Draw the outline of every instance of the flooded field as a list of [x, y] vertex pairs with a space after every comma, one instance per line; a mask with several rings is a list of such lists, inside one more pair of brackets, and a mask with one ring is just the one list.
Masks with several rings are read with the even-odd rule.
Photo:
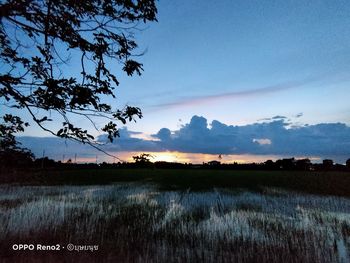
[[[350, 262], [350, 199], [345, 197], [323, 196], [299, 193], [273, 188], [265, 188], [260, 192], [254, 192], [243, 189], [234, 189], [214, 188], [209, 191], [196, 192], [189, 189], [181, 191], [161, 191], [156, 186], [136, 183], [119, 183], [114, 185], [96, 186], [8, 186], [4, 185], [0, 187], [0, 258], [4, 262], [24, 262], [36, 258], [35, 262], [67, 262], [70, 258], [76, 262], [84, 262], [88, 260], [98, 262], [262, 262]], [[58, 244], [62, 247], [60, 251], [46, 251], [39, 254], [34, 251], [13, 251], [11, 245], [20, 243], [40, 243], [52, 245]], [[98, 251], [68, 251], [64, 247], [69, 243], [80, 245], [98, 245]], [[40, 254], [42, 261], [38, 260]]]

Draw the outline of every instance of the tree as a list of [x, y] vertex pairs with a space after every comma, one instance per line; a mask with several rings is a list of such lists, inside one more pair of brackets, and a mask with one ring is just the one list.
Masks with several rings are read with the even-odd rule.
[[24, 127], [29, 124], [23, 122], [20, 118], [6, 113], [3, 117], [4, 123], [0, 125], [0, 167], [12, 167], [20, 165], [18, 164], [27, 165], [31, 164], [34, 158], [33, 154], [27, 149], [20, 147], [20, 143], [15, 140], [14, 132], [15, 133], [24, 131]]
[[265, 167], [268, 169], [275, 169], [275, 164], [272, 160], [268, 160], [264, 162]]
[[17, 145], [19, 144], [16, 140], [14, 134], [15, 133], [19, 132], [23, 132], [25, 126], [28, 126], [28, 123], [24, 123], [19, 117], [11, 115], [12, 114], [5, 114], [3, 117], [4, 123], [0, 125], [0, 139], [1, 137], [0, 146], [0, 150], [1, 152], [5, 150], [18, 150], [19, 146]]
[[323, 169], [324, 169], [328, 170], [333, 168], [334, 163], [333, 160], [329, 159], [324, 159], [322, 162]]
[[310, 159], [306, 158], [304, 159], [302, 159], [296, 160], [296, 169], [299, 170], [310, 170], [311, 168], [311, 164], [312, 166]]
[[150, 154], [142, 153], [142, 154], [135, 156], [133, 156], [133, 158], [135, 162], [135, 163], [142, 164], [150, 163], [150, 158], [152, 158], [154, 157]]
[[[143, 117], [140, 108], [126, 105], [123, 109], [114, 109], [110, 103], [106, 103], [106, 98], [115, 98], [115, 89], [119, 84], [116, 74], [111, 71], [112, 64], [130, 76], [134, 74], [141, 75], [143, 65], [135, 60], [137, 48], [134, 35], [140, 24], [156, 20], [157, 11], [154, 0], [88, 0], [84, 1], [66, 0], [8, 0], [0, 3], [0, 58], [3, 65], [0, 75], [0, 95], [2, 103], [11, 108], [27, 111], [35, 123], [42, 129], [56, 136], [90, 144], [96, 148], [95, 140], [90, 130], [85, 130], [78, 124], [74, 122], [74, 116], [82, 116], [91, 122], [93, 127], [106, 133], [110, 142], [119, 135], [117, 126], [119, 122], [124, 123]], [[80, 63], [80, 74], [71, 73], [67, 68], [71, 57], [79, 57]], [[7, 145], [8, 140], [13, 140], [14, 129], [9, 136], [5, 137], [0, 133], [1, 141]], [[103, 118], [108, 122], [100, 127], [96, 125], [96, 118]], [[48, 125], [51, 121], [62, 124], [56, 129]], [[11, 121], [4, 115], [2, 126]], [[19, 117], [10, 115], [18, 122], [23, 122]]]
[[285, 158], [280, 160], [280, 159], [275, 162], [276, 166], [281, 169], [288, 170], [293, 170], [295, 167], [296, 161], [294, 157], [292, 158]]

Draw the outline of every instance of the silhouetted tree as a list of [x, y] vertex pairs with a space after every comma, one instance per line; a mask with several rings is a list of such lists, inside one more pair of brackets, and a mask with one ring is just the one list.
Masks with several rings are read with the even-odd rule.
[[276, 165], [278, 168], [287, 170], [291, 170], [295, 168], [295, 164], [296, 164], [295, 158], [284, 158], [286, 159], [278, 160], [276, 161]]
[[272, 160], [268, 160], [264, 162], [264, 164], [266, 168], [266, 169], [270, 169], [270, 170], [275, 168], [275, 164]]
[[11, 115], [12, 114], [6, 114], [2, 117], [3, 121], [0, 125], [0, 151], [9, 150], [17, 150], [18, 148], [18, 144], [19, 144], [16, 140], [14, 134], [18, 132], [23, 132], [25, 126], [28, 126], [28, 123], [24, 123], [19, 117]]
[[34, 161], [34, 165], [38, 168], [47, 168], [56, 167], [60, 165], [61, 165], [61, 164], [60, 160], [59, 162], [56, 162], [52, 159], [47, 158], [49, 157], [42, 157], [44, 158], [39, 158]]
[[135, 163], [140, 164], [150, 163], [150, 158], [154, 157], [150, 154], [142, 153], [142, 154], [135, 156], [133, 156], [133, 158], [135, 162]]
[[221, 162], [220, 161], [212, 160], [214, 161], [209, 161], [206, 165], [212, 166], [217, 167], [215, 166], [220, 166], [221, 164]]
[[329, 159], [324, 159], [322, 163], [323, 169], [330, 170], [328, 169], [332, 169], [334, 163], [333, 160]]
[[11, 150], [1, 151], [0, 154], [0, 168], [18, 168], [29, 167], [33, 164], [34, 158], [34, 156], [29, 150], [25, 149], [21, 149], [17, 150]]
[[0, 124], [0, 167], [14, 167], [20, 165], [27, 165], [31, 164], [35, 156], [27, 149], [20, 147], [20, 143], [15, 140], [14, 133], [20, 132], [24, 131], [24, 127], [28, 125], [25, 123], [18, 117], [6, 113], [3, 117], [3, 123]]
[[311, 162], [310, 160], [306, 158], [307, 159], [300, 159], [296, 161], [296, 169], [301, 170], [310, 170], [311, 166]]
[[[9, 0], [0, 2], [0, 57], [2, 65], [0, 76], [0, 92], [1, 102], [9, 107], [27, 111], [37, 125], [53, 135], [78, 141], [96, 146], [90, 131], [82, 129], [78, 124], [73, 121], [73, 116], [82, 116], [91, 122], [93, 127], [107, 133], [110, 141], [118, 135], [117, 123], [131, 121], [142, 117], [141, 110], [136, 107], [126, 106], [122, 109], [114, 109], [110, 103], [105, 103], [101, 100], [109, 96], [115, 98], [114, 90], [119, 84], [116, 74], [110, 71], [120, 65], [120, 69], [130, 76], [136, 73], [140, 75], [143, 69], [142, 64], [134, 60], [137, 45], [134, 39], [134, 33], [140, 23], [155, 21], [157, 11], [154, 0], [87, 0], [83, 1], [63, 0]], [[77, 76], [74, 70], [70, 70], [67, 66], [71, 56], [80, 59], [79, 64], [73, 65], [81, 74]], [[95, 118], [105, 118], [107, 123], [101, 127], [96, 127]], [[48, 126], [48, 122], [53, 121], [63, 124], [56, 130]], [[1, 137], [2, 141], [6, 142], [11, 137]], [[15, 117], [17, 122], [22, 121]]]
[[349, 170], [350, 168], [350, 160], [349, 158], [346, 162], [346, 166]]

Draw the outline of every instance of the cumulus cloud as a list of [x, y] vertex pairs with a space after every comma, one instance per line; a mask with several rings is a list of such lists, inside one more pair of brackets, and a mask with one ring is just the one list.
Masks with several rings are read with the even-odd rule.
[[307, 155], [319, 155], [323, 156], [332, 155], [350, 155], [350, 127], [340, 123], [326, 123], [290, 128], [288, 123], [283, 116], [274, 116], [270, 122], [257, 123], [241, 126], [237, 126], [227, 125], [216, 120], [211, 123], [211, 128], [208, 127], [206, 118], [194, 116], [189, 123], [179, 130], [174, 132], [171, 140], [166, 142], [168, 147], [163, 144], [164, 147], [187, 152], [198, 152], [224, 154], [260, 154]]
[[[287, 121], [284, 116], [275, 116], [268, 121], [239, 126], [231, 125], [227, 125], [217, 120], [213, 120], [209, 125], [206, 118], [199, 116], [193, 116], [189, 123], [185, 124], [179, 130], [171, 131], [167, 128], [160, 129], [157, 133], [152, 135], [152, 140], [131, 137], [136, 133], [123, 128], [120, 132], [121, 137], [114, 142], [103, 146], [104, 150], [113, 152], [124, 151], [148, 151], [152, 152], [171, 151], [176, 151], [188, 153], [227, 154], [287, 155], [292, 156], [311, 156], [332, 157], [337, 156], [346, 158], [350, 157], [350, 127], [342, 123], [323, 123], [314, 125], [292, 126]], [[21, 140], [24, 146], [33, 149], [43, 148], [43, 145], [56, 151], [64, 149], [65, 143], [61, 140], [57, 138], [46, 138], [22, 137]], [[75, 151], [88, 151], [86, 146], [79, 145], [69, 142], [71, 148], [73, 146]], [[100, 136], [97, 141], [102, 142], [107, 141], [106, 136]]]
[[289, 155], [314, 155], [321, 156], [350, 155], [350, 127], [341, 123], [323, 123], [315, 125], [308, 125], [291, 127], [285, 116], [273, 116], [268, 122], [256, 123], [240, 126], [227, 125], [217, 120], [212, 121], [210, 125], [204, 117], [197, 116], [193, 116], [190, 122], [178, 130], [172, 132], [168, 129], [164, 128], [154, 135], [159, 141], [155, 143], [164, 149], [175, 151], [198, 153], [225, 154], [266, 154]]
[[151, 136], [154, 138], [160, 139], [162, 141], [169, 141], [171, 138], [171, 131], [167, 128], [163, 128], [159, 130], [157, 134]]

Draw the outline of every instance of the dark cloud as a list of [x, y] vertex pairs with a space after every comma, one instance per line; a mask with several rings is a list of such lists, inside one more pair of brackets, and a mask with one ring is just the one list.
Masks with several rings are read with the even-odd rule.
[[[93, 158], [97, 155], [103, 155], [103, 153], [88, 145], [55, 137], [33, 137], [24, 136], [17, 138], [24, 148], [25, 147], [31, 150], [37, 157], [41, 157], [45, 151], [45, 156], [59, 160], [62, 160], [64, 154], [66, 159], [71, 158], [76, 154], [82, 158]], [[114, 143], [110, 143], [106, 135], [102, 135], [97, 138], [97, 142], [102, 150], [109, 152], [128, 151], [163, 151], [163, 149], [153, 141], [130, 137], [135, 134], [142, 134], [142, 132], [136, 132], [127, 130], [127, 128], [121, 128], [119, 131], [120, 137], [116, 139]]]
[[178, 130], [172, 132], [166, 128], [160, 129], [158, 133], [151, 136], [156, 139], [152, 141], [127, 137], [121, 138], [111, 145], [109, 149], [113, 150], [154, 151], [160, 151], [165, 150], [192, 153], [227, 154], [261, 154], [321, 156], [350, 155], [350, 128], [344, 124], [340, 123], [326, 123], [314, 125], [296, 126], [291, 126], [284, 116], [274, 116], [267, 122], [257, 123], [241, 126], [226, 125], [215, 119], [209, 126], [206, 118], [198, 116], [193, 116], [189, 123], [185, 124]]
[[[173, 131], [163, 128], [153, 135], [154, 140], [149, 140], [131, 137], [135, 132], [128, 131], [125, 127], [120, 132], [121, 137], [114, 142], [103, 146], [103, 149], [111, 152], [126, 151], [176, 151], [190, 153], [227, 154], [259, 154], [299, 156], [342, 157], [346, 158], [350, 157], [350, 127], [341, 123], [323, 123], [314, 125], [292, 126], [286, 121], [284, 116], [275, 116], [269, 122], [257, 123], [241, 126], [227, 125], [216, 120], [212, 121], [209, 126], [206, 118], [198, 116], [193, 116], [189, 123], [183, 125], [180, 129]], [[91, 152], [88, 146], [80, 145], [76, 143], [69, 142], [65, 143], [61, 140], [56, 138], [20, 137], [25, 147], [36, 149], [35, 152], [40, 154], [44, 148], [57, 152], [66, 150], [73, 147], [75, 152]], [[102, 143], [107, 141], [106, 136], [99, 136], [98, 141]]]
[[283, 119], [287, 119], [287, 117], [279, 115], [275, 115], [277, 116], [272, 117], [272, 120]]
[[284, 116], [274, 116], [271, 121], [240, 126], [227, 125], [215, 120], [209, 126], [205, 117], [193, 116], [190, 122], [178, 130], [171, 133], [168, 129], [163, 128], [154, 136], [160, 140], [157, 144], [163, 148], [169, 150], [196, 153], [227, 154], [261, 154], [323, 156], [350, 155], [350, 127], [341, 123], [326, 123], [314, 125], [296, 126], [292, 127]]
[[102, 135], [98, 137], [97, 141], [101, 143], [106, 143], [103, 147], [104, 150], [109, 151], [114, 151], [112, 152], [119, 151], [161, 151], [163, 150], [159, 144], [156, 141], [140, 139], [141, 138], [134, 138], [130, 136], [133, 134], [142, 134], [142, 133], [130, 131], [125, 127], [119, 130], [120, 137], [116, 139], [113, 143], [108, 143], [108, 140], [106, 135]]
[[151, 136], [154, 138], [159, 139], [162, 141], [169, 141], [171, 138], [171, 131], [167, 128], [163, 128], [159, 130], [157, 134]]

